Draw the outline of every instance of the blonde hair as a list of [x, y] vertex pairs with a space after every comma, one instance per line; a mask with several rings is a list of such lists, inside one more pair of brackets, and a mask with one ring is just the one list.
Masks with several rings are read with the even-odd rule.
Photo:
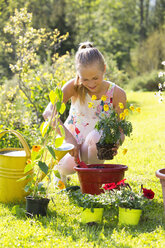
[[[98, 63], [99, 67], [100, 65], [100, 70], [104, 71], [105, 65], [105, 61], [103, 56], [97, 48], [93, 47], [93, 45], [92, 43], [87, 41], [88, 42], [80, 43], [80, 44], [77, 52], [75, 58], [75, 66], [77, 71], [78, 71], [80, 66], [88, 66], [94, 63]], [[79, 79], [78, 74], [75, 81], [75, 90], [77, 94], [77, 97], [79, 97], [81, 102], [84, 102], [87, 91], [87, 90], [79, 81]]]

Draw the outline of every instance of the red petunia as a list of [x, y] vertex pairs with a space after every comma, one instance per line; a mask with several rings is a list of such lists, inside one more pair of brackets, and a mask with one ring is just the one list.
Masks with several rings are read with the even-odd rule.
[[77, 135], [78, 133], [79, 135], [80, 131], [76, 126], [75, 131]]
[[149, 199], [153, 199], [155, 194], [151, 189], [149, 190], [145, 188], [143, 188], [143, 192], [144, 196], [145, 197]]
[[125, 185], [124, 181], [127, 179], [124, 179], [120, 181], [116, 184], [119, 185]]
[[116, 188], [116, 184], [114, 183], [109, 183], [107, 184], [106, 184], [102, 187], [106, 190], [111, 190]]

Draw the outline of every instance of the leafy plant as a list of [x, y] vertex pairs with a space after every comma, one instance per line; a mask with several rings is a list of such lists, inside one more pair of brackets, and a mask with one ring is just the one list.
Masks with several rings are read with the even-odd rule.
[[[53, 170], [54, 166], [57, 162], [55, 151], [55, 149], [62, 145], [63, 141], [64, 141], [65, 133], [63, 128], [60, 124], [59, 119], [60, 115], [65, 111], [65, 105], [63, 102], [63, 93], [61, 89], [57, 88], [56, 87], [55, 91], [51, 91], [49, 97], [53, 107], [51, 118], [41, 124], [40, 130], [42, 135], [42, 145], [33, 145], [31, 156], [31, 160], [28, 160], [25, 168], [23, 173], [29, 173], [20, 180], [28, 179], [29, 181], [25, 187], [25, 192], [30, 192], [34, 198], [39, 198], [43, 196], [47, 197], [48, 193], [49, 186], [51, 181], [51, 175], [53, 171], [57, 177], [60, 177], [58, 170]], [[46, 189], [44, 186], [42, 179], [46, 176], [47, 180], [48, 178]], [[57, 136], [60, 129], [61, 136], [59, 137]], [[59, 186], [62, 188], [62, 185]]]
[[[132, 132], [132, 126], [131, 122], [126, 120], [121, 115], [121, 118], [119, 118], [118, 114], [112, 109], [113, 110], [109, 110], [108, 114], [103, 114], [98, 118], [100, 118], [98, 122], [96, 123], [95, 128], [96, 129], [101, 133], [101, 137], [99, 141], [100, 144], [115, 144], [119, 141], [121, 142], [120, 138], [121, 136], [121, 130], [126, 136], [130, 136], [130, 135]], [[127, 112], [124, 109], [125, 113]]]
[[149, 201], [150, 200], [154, 198], [154, 192], [150, 189], [143, 188], [142, 184], [141, 186], [141, 190], [139, 192], [137, 191], [133, 191], [133, 190], [129, 184], [124, 182], [127, 179], [124, 179], [117, 183], [111, 183], [103, 185], [103, 188], [105, 192], [105, 197], [108, 197], [110, 200], [112, 206], [117, 206], [125, 208], [134, 209], [142, 209], [144, 205], [146, 205]]
[[[109, 106], [109, 102], [105, 102], [107, 101], [107, 96], [103, 95], [101, 98], [101, 103], [99, 106], [99, 110], [97, 110], [96, 115], [98, 115], [99, 119], [95, 125], [95, 129], [99, 131], [101, 133], [101, 137], [99, 141], [99, 143], [103, 145], [108, 144], [115, 144], [119, 141], [121, 144], [121, 133], [122, 131], [124, 135], [129, 136], [132, 132], [132, 125], [130, 121], [126, 120], [127, 117], [129, 113], [129, 109], [124, 109], [124, 107], [123, 103], [119, 103], [119, 106], [122, 111], [119, 116], [114, 109]], [[88, 108], [89, 107], [90, 108], [94, 106], [94, 102], [89, 102]], [[130, 110], [135, 111], [134, 106], [130, 105]], [[93, 101], [97, 99], [98, 98], [94, 95], [93, 94], [92, 99]], [[139, 112], [140, 112], [140, 108], [135, 109]]]
[[83, 209], [90, 208], [92, 212], [93, 210], [93, 208], [106, 208], [110, 207], [110, 199], [106, 197], [104, 197], [104, 194], [96, 195], [87, 194], [83, 194], [80, 190], [76, 190], [76, 191], [69, 190], [67, 193], [69, 197], [70, 202], [71, 202], [76, 205], [83, 208]]

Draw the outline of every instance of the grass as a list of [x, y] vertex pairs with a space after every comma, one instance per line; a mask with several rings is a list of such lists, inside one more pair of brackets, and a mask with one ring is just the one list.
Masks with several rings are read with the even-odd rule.
[[[165, 103], [159, 103], [157, 98], [155, 98], [153, 93], [129, 92], [127, 95], [129, 102], [133, 102], [135, 106], [140, 106], [142, 110], [140, 114], [135, 114], [131, 116], [134, 129], [132, 139], [126, 139], [118, 154], [114, 160], [110, 161], [106, 161], [106, 163], [118, 163], [127, 165], [129, 169], [125, 174], [127, 181], [138, 187], [142, 184], [147, 188], [151, 188], [155, 193], [155, 199], [144, 211], [141, 219], [139, 225], [134, 227], [128, 226], [119, 226], [116, 213], [104, 212], [103, 224], [96, 226], [89, 226], [85, 225], [80, 222], [80, 209], [70, 204], [65, 195], [57, 194], [52, 185], [51, 190], [51, 196], [55, 200], [49, 203], [48, 217], [43, 217], [30, 219], [25, 216], [24, 212], [25, 206], [24, 202], [17, 204], [6, 204], [0, 203], [0, 231], [1, 235], [0, 242], [0, 247], [38, 247], [86, 247], [114, 247], [123, 248], [146, 247], [163, 248], [165, 243], [165, 220], [163, 212], [163, 204], [161, 184], [155, 174], [156, 169], [165, 168], [165, 151], [164, 147], [165, 133], [164, 129], [165, 125]], [[71, 177], [71, 185], [79, 184], [76, 174]], [[122, 148], [129, 149], [126, 155], [122, 155]]]

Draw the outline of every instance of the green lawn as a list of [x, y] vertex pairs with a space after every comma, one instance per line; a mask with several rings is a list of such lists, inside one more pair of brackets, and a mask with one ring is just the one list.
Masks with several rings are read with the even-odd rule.
[[[0, 242], [0, 247], [45, 247], [102, 247], [115, 247], [122, 248], [147, 247], [160, 248], [165, 246], [165, 220], [163, 212], [163, 203], [161, 186], [159, 181], [154, 174], [157, 169], [165, 167], [165, 151], [164, 147], [165, 135], [165, 103], [159, 103], [157, 98], [154, 97], [154, 93], [147, 93], [137, 92], [127, 94], [128, 101], [134, 103], [135, 106], [141, 106], [141, 114], [137, 113], [131, 116], [134, 129], [132, 139], [127, 139], [122, 147], [129, 149], [126, 155], [122, 155], [122, 149], [121, 147], [119, 153], [111, 163], [118, 163], [127, 165], [129, 168], [124, 177], [132, 184], [139, 187], [141, 183], [147, 188], [151, 188], [155, 193], [155, 198], [151, 205], [146, 207], [141, 218], [139, 225], [134, 227], [129, 226], [125, 227], [118, 225], [117, 216], [109, 211], [104, 213], [103, 224], [96, 226], [87, 226], [80, 223], [80, 212], [79, 208], [69, 204], [67, 196], [55, 193], [52, 185], [51, 194], [55, 202], [50, 201], [49, 206], [48, 217], [28, 219], [20, 209], [17, 214], [13, 208], [14, 204], [0, 204], [0, 231], [1, 235]], [[71, 185], [79, 184], [76, 174], [71, 177]], [[25, 209], [25, 204], [21, 203], [20, 208]]]

